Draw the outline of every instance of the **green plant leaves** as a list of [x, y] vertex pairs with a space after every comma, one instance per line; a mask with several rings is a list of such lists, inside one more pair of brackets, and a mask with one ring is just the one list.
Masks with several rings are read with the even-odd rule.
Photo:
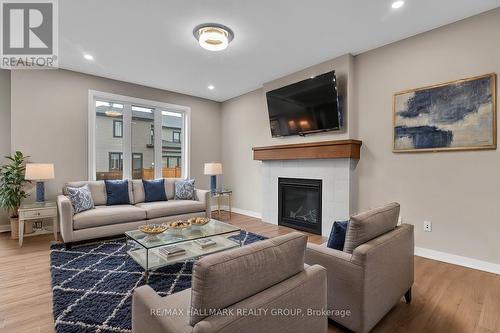
[[14, 155], [5, 157], [11, 162], [0, 167], [0, 207], [10, 211], [13, 216], [11, 217], [17, 217], [18, 210], [21, 204], [22, 200], [28, 196], [27, 192], [24, 190], [26, 183], [31, 183], [25, 179], [25, 162], [29, 156], [24, 156], [22, 152], [16, 151]]

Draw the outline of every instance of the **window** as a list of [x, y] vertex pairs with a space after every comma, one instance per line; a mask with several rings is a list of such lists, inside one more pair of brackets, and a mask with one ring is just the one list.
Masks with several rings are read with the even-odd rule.
[[93, 91], [89, 91], [89, 141], [89, 179], [152, 179], [162, 177], [188, 177], [189, 147], [187, 137], [190, 111], [188, 107], [174, 105]]
[[123, 171], [123, 154], [119, 152], [110, 152], [109, 155], [109, 172]]
[[175, 131], [173, 131], [173, 139], [172, 141], [176, 143], [180, 142], [180, 140], [181, 132]]
[[93, 112], [95, 116], [95, 166], [96, 174], [95, 178], [98, 180], [107, 179], [123, 179], [123, 104], [107, 101], [95, 100], [95, 107]]
[[119, 120], [113, 120], [113, 137], [116, 138], [122, 138], [123, 136], [123, 121]]

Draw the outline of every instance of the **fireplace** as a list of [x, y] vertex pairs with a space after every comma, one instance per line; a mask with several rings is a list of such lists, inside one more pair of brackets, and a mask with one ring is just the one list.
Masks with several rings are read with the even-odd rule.
[[322, 229], [322, 180], [312, 179], [286, 178], [278, 178], [278, 224], [289, 227], [321, 235]]

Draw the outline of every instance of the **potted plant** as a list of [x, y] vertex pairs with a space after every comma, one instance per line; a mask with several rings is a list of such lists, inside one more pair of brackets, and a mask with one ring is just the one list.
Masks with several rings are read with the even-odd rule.
[[[25, 179], [25, 163], [28, 156], [24, 156], [22, 152], [18, 151], [12, 156], [6, 156], [5, 158], [11, 162], [0, 167], [0, 207], [5, 209], [9, 213], [11, 226], [11, 238], [18, 238], [19, 216], [18, 211], [23, 199], [25, 199], [28, 195], [24, 189], [26, 184], [31, 182]], [[26, 224], [25, 232], [28, 233], [32, 232], [32, 224]]]

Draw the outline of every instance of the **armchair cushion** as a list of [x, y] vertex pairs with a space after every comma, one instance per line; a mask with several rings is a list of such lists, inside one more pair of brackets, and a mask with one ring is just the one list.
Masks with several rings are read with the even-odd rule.
[[344, 247], [346, 235], [347, 228], [349, 223], [348, 219], [347, 221], [335, 221], [332, 227], [332, 229], [327, 243], [327, 247], [338, 250], [342, 251]]
[[343, 250], [348, 253], [353, 253], [355, 248], [364, 243], [396, 228], [399, 216], [400, 206], [398, 203], [392, 203], [376, 209], [352, 216], [348, 226], [344, 248]]

